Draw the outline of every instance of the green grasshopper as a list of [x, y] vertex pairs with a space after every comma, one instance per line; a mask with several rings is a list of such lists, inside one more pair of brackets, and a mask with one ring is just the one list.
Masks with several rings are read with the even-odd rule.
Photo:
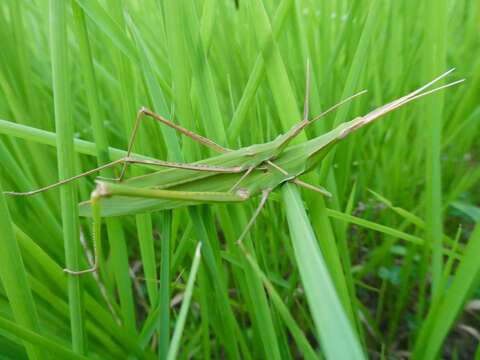
[[[5, 192], [9, 195], [33, 195], [56, 187], [107, 168], [119, 165], [123, 165], [119, 178], [108, 180], [97, 178], [96, 187], [92, 193], [90, 200], [79, 204], [79, 212], [81, 216], [91, 216], [94, 222], [93, 241], [95, 258], [93, 267], [82, 271], [65, 270], [68, 274], [77, 275], [98, 271], [97, 245], [100, 235], [101, 217], [109, 217], [150, 212], [171, 209], [198, 204], [244, 202], [261, 193], [261, 199], [258, 207], [237, 242], [242, 241], [267, 201], [268, 196], [272, 191], [286, 182], [291, 182], [329, 197], [331, 195], [324, 189], [301, 181], [298, 177], [314, 169], [334, 145], [350, 134], [408, 102], [464, 81], [460, 80], [426, 91], [435, 83], [449, 74], [455, 69], [451, 69], [420, 88], [369, 113], [342, 124], [329, 132], [300, 144], [290, 145], [291, 141], [303, 130], [322, 117], [338, 108], [342, 104], [364, 93], [363, 91], [344, 100], [308, 121], [308, 106], [309, 78], [307, 70], [307, 80], [303, 119], [284, 134], [269, 142], [253, 145], [236, 150], [227, 149], [202, 136], [180, 126], [145, 108], [139, 110], [128, 146], [127, 156], [78, 175], [30, 192]], [[174, 129], [200, 143], [221, 154], [190, 164], [168, 162], [131, 156], [139, 125], [146, 115]], [[161, 167], [166, 168], [156, 172], [123, 180], [127, 167], [131, 164], [141, 164], [153, 167]]]

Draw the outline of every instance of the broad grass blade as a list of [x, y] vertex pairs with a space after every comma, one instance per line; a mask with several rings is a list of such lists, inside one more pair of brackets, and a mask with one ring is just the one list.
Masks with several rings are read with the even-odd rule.
[[327, 359], [366, 359], [354, 329], [340, 301], [327, 268], [303, 205], [302, 199], [293, 184], [286, 184], [282, 189], [283, 200], [286, 205], [286, 213], [296, 260], [310, 309], [322, 347]]

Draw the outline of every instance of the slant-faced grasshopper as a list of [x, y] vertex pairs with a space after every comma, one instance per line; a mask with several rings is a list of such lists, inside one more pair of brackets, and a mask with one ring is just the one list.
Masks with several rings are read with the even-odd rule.
[[[80, 216], [92, 216], [94, 223], [94, 246], [95, 260], [92, 268], [80, 271], [65, 269], [69, 274], [78, 275], [96, 271], [98, 267], [96, 249], [100, 234], [101, 218], [157, 211], [204, 203], [219, 203], [242, 202], [262, 193], [260, 204], [238, 240], [241, 241], [262, 209], [271, 191], [287, 182], [292, 182], [300, 186], [330, 196], [327, 190], [302, 182], [298, 177], [314, 169], [334, 145], [351, 133], [363, 127], [378, 118], [409, 102], [463, 81], [457, 81], [429, 90], [432, 85], [452, 72], [453, 68], [422, 87], [367, 114], [345, 123], [322, 135], [297, 145], [290, 145], [291, 140], [308, 126], [336, 108], [364, 92], [359, 93], [342, 101], [311, 120], [307, 119], [308, 109], [308, 73], [306, 96], [303, 120], [272, 141], [235, 150], [227, 149], [200, 135], [194, 133], [144, 108], [138, 112], [136, 123], [129, 142], [127, 156], [76, 176], [36, 190], [24, 193], [12, 192], [4, 193], [10, 195], [34, 195], [115, 165], [123, 165], [120, 177], [112, 182], [97, 178], [96, 185], [89, 201], [79, 203]], [[131, 153], [141, 119], [146, 115], [174, 129], [221, 154], [190, 164], [184, 164], [131, 157]], [[145, 175], [123, 180], [128, 164], [142, 164], [166, 169]]]

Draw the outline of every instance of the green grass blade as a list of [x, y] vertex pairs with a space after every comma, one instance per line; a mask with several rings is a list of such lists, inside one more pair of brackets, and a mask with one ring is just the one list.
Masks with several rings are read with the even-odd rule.
[[274, 305], [278, 312], [289, 329], [299, 348], [305, 358], [310, 360], [319, 358], [319, 357], [309, 343], [301, 329], [297, 324], [291, 314], [273, 285], [261, 270], [258, 264], [252, 256], [251, 254], [247, 253], [245, 255], [249, 263], [257, 275], [262, 281], [269, 294]]
[[118, 22], [115, 21], [99, 2], [93, 2], [86, 0], [75, 0], [82, 7], [85, 12], [102, 31], [109, 36], [109, 37], [123, 54], [134, 61], [137, 59], [135, 48], [133, 47], [131, 42], [126, 34], [122, 29]]
[[[55, 133], [31, 127], [0, 119], [0, 133], [43, 144], [55, 147], [58, 147], [58, 135]], [[79, 139], [74, 139], [74, 151], [78, 153], [93, 156], [97, 156], [97, 148], [96, 143]], [[127, 156], [127, 151], [117, 148], [109, 147], [109, 156], [114, 160]], [[132, 156], [140, 158], [153, 160], [153, 158], [134, 153], [130, 155]]]
[[0, 317], [0, 329], [7, 331], [39, 348], [47, 352], [60, 358], [76, 359], [81, 360], [87, 360], [88, 358], [84, 356], [74, 353], [67, 348], [31, 330]]
[[[71, 119], [70, 100], [70, 84], [68, 79], [67, 38], [67, 2], [60, 0], [50, 0], [50, 33], [55, 119], [58, 145], [57, 150], [59, 178], [64, 179], [74, 175], [73, 123]], [[70, 269], [79, 269], [80, 259], [77, 200], [74, 184], [70, 184], [60, 188], [60, 195], [66, 262], [66, 266]], [[71, 322], [72, 345], [74, 352], [81, 354], [85, 352], [86, 346], [83, 313], [83, 300], [80, 278], [71, 276], [68, 281]]]
[[[63, 297], [61, 298], [67, 298], [68, 292], [68, 278], [61, 267], [52, 259], [29, 237], [22, 231], [18, 227], [14, 226], [15, 234], [18, 242], [22, 250], [22, 254], [24, 258], [28, 257], [28, 261], [33, 267], [42, 269], [47, 275], [46, 281], [55, 284], [55, 291]], [[103, 307], [103, 300], [101, 305], [99, 301], [87, 293], [85, 296], [85, 308], [86, 312], [93, 321], [105, 331], [109, 331], [108, 336], [115, 340], [119, 344], [133, 353], [141, 353], [140, 349], [130, 334], [124, 331], [114, 320], [110, 312]]]
[[[287, 72], [284, 61], [279, 50], [278, 46], [274, 40], [275, 38], [272, 33], [272, 27], [263, 3], [259, 0], [254, 0], [251, 5], [251, 15], [254, 25], [257, 39], [260, 49], [266, 47], [268, 51], [264, 51], [262, 55], [264, 59], [266, 68], [266, 74], [275, 103], [282, 125], [282, 130], [285, 131], [301, 119], [300, 113], [297, 107], [296, 97], [293, 91]], [[298, 138], [304, 138], [302, 134]]]
[[[31, 180], [23, 174], [19, 164], [8, 150], [8, 149], [4, 144], [0, 143], [0, 160], [4, 170], [11, 178], [16, 180], [19, 189], [31, 189], [33, 186]], [[42, 224], [48, 232], [52, 238], [60, 238], [62, 231], [58, 221], [55, 217], [54, 212], [48, 206], [45, 199], [36, 198], [32, 198], [32, 204], [35, 210], [34, 211], [43, 212]], [[63, 251], [57, 248], [54, 244], [49, 241], [42, 242], [42, 244], [50, 250], [53, 254], [60, 255]]]
[[[366, 228], [386, 234], [406, 241], [418, 245], [425, 245], [425, 241], [423, 238], [413, 235], [404, 232], [393, 228], [367, 220], [347, 214], [331, 209], [326, 210], [328, 216], [337, 219], [361, 226]], [[451, 250], [447, 248], [443, 248], [442, 251], [446, 254], [450, 254], [459, 259], [460, 255], [456, 253], [451, 253]]]
[[[128, 23], [137, 42], [138, 43], [140, 58], [147, 89], [154, 111], [169, 118], [169, 113], [166, 98], [156, 79], [154, 69], [155, 59], [152, 54], [148, 50], [147, 46], [143, 40], [140, 32], [131, 19], [129, 19]], [[178, 140], [177, 134], [174, 129], [165, 126], [161, 126], [161, 131], [167, 147], [167, 159], [171, 161], [182, 162], [182, 155], [180, 146]]]
[[309, 305], [310, 311], [314, 320], [323, 351], [328, 359], [365, 359], [364, 355], [359, 342], [336, 292], [328, 270], [326, 266], [304, 208], [302, 200], [295, 186], [287, 183], [282, 189], [282, 194], [286, 209], [287, 218], [296, 260]]
[[[343, 89], [341, 98], [345, 98], [352, 95], [358, 89], [360, 77], [362, 73], [368, 57], [369, 45], [377, 25], [380, 17], [378, 16], [380, 5], [380, 1], [374, 0], [369, 5], [368, 15], [355, 51], [353, 61], [349, 70], [347, 80]], [[320, 177], [322, 181], [325, 181], [329, 172], [331, 171], [336, 149], [333, 149], [326, 157], [321, 166], [321, 173]], [[347, 115], [351, 104], [349, 103], [338, 110], [333, 126], [337, 126], [347, 120]]]
[[161, 242], [161, 262], [160, 279], [159, 302], [160, 311], [159, 334], [159, 344], [158, 351], [159, 359], [165, 359], [169, 350], [170, 338], [170, 265], [170, 258], [171, 252], [170, 248], [171, 238], [171, 233], [172, 211], [166, 211], [162, 214], [161, 221], [162, 225]]
[[413, 359], [435, 359], [444, 343], [445, 339], [455, 320], [458, 316], [464, 304], [478, 284], [480, 272], [480, 263], [477, 256], [480, 252], [480, 225], [477, 224], [471, 236], [465, 249], [465, 254], [462, 259], [448, 289], [441, 298], [438, 305], [431, 308], [427, 317], [422, 326], [414, 348]]
[[260, 83], [264, 76], [265, 72], [265, 62], [264, 57], [270, 56], [269, 52], [273, 42], [276, 40], [282, 29], [293, 2], [292, 0], [283, 0], [276, 11], [272, 26], [273, 39], [267, 38], [263, 44], [264, 47], [261, 51], [262, 54], [258, 56], [253, 67], [239, 103], [234, 113], [230, 124], [228, 128], [228, 134], [229, 142], [233, 143], [238, 136], [242, 128], [245, 124], [247, 112], [251, 105]]
[[[88, 32], [84, 13], [77, 3], [73, 2], [74, 25], [79, 43], [80, 59], [85, 85], [87, 102], [93, 130], [97, 153], [97, 165], [99, 166], [110, 162], [107, 133], [103, 120], [99, 98], [97, 81], [93, 64], [93, 59], [90, 45], [88, 37]], [[131, 282], [128, 270], [128, 254], [122, 227], [118, 219], [106, 219], [108, 236], [111, 246], [112, 261], [114, 265], [115, 276], [118, 288], [123, 320], [132, 333], [135, 333], [135, 313]], [[115, 176], [112, 169], [106, 169], [98, 174], [107, 178], [114, 178]]]
[[192, 86], [192, 91], [200, 96], [196, 97], [198, 102], [199, 110], [205, 124], [205, 132], [207, 137], [220, 144], [227, 144], [227, 138], [220, 108], [214, 82], [212, 69], [200, 33], [200, 26], [194, 3], [189, 2], [185, 2], [183, 6], [183, 18], [184, 24], [183, 29], [186, 46], [190, 47], [192, 55], [190, 59], [193, 73], [198, 75], [193, 79]]
[[[17, 323], [29, 330], [36, 332], [40, 332], [39, 322], [37, 312], [30, 288], [27, 282], [27, 275], [17, 242], [14, 236], [10, 215], [5, 198], [2, 192], [2, 188], [0, 183], [0, 237], [2, 240], [2, 251], [0, 251], [0, 262], [2, 265], [2, 270], [0, 273], [0, 277], [11, 305], [13, 313]], [[26, 344], [26, 349], [30, 359], [41, 359], [46, 357], [40, 348], [30, 344]]]
[[189, 214], [191, 218], [198, 237], [202, 244], [202, 254], [206, 266], [208, 286], [213, 290], [212, 299], [210, 299], [212, 306], [216, 306], [217, 316], [219, 316], [221, 324], [221, 328], [217, 329], [217, 335], [224, 344], [227, 352], [230, 358], [239, 359], [239, 344], [241, 337], [237, 335], [238, 328], [231, 304], [229, 300], [223, 272], [220, 272], [219, 259], [216, 259], [213, 247], [204, 224], [201, 220], [202, 219], [199, 207], [189, 207]]
[[[442, 214], [442, 183], [441, 144], [443, 100], [444, 94], [438, 93], [427, 99], [424, 108], [424, 116], [427, 122], [426, 126], [420, 125], [427, 133], [425, 145], [426, 164], [425, 185], [426, 209], [426, 238], [431, 247], [432, 296], [434, 301], [441, 291], [443, 261], [441, 248], [442, 244], [443, 225]], [[434, 0], [422, 5], [427, 18], [424, 24], [424, 53], [423, 57], [424, 75], [429, 77], [444, 70], [446, 66], [446, 14], [447, 2], [443, 0], [438, 1]]]
[[180, 341], [183, 331], [193, 292], [195, 280], [197, 275], [201, 257], [201, 243], [198, 243], [194, 255], [194, 259], [185, 291], [180, 311], [175, 328], [173, 334], [171, 344], [168, 350], [167, 360], [174, 360], [177, 356], [180, 345]]
[[[342, 261], [342, 265], [345, 273], [345, 278], [348, 289], [350, 299], [352, 308], [355, 308], [356, 304], [358, 300], [356, 293], [354, 279], [352, 269], [352, 263], [350, 255], [350, 252], [347, 240], [347, 235], [348, 223], [344, 223], [342, 228], [337, 226], [340, 232], [337, 236], [338, 247], [340, 256]], [[356, 184], [354, 184], [349, 198], [346, 206], [345, 213], [350, 215], [352, 211], [356, 194]], [[354, 312], [353, 315], [354, 324], [356, 325], [356, 329], [359, 334], [362, 334], [363, 329], [360, 323], [358, 312]]]
[[[135, 95], [133, 87], [135, 86], [135, 75], [132, 69], [130, 61], [135, 60], [126, 56], [118, 51], [113, 51], [113, 62], [119, 79], [120, 87], [120, 100], [119, 107], [121, 110], [121, 118], [125, 132], [125, 139], [129, 140], [134, 128], [135, 123], [134, 119], [138, 109], [135, 108]], [[145, 277], [150, 280], [146, 284], [149, 301], [151, 306], [155, 306], [158, 300], [158, 288], [156, 282], [157, 278], [156, 265], [153, 237], [153, 228], [152, 219], [150, 214], [138, 214], [136, 217], [138, 239]], [[125, 22], [124, 9], [124, 5], [122, 1], [108, 1], [111, 17], [121, 28], [120, 32], [122, 33], [126, 27]], [[149, 141], [147, 137], [141, 135], [145, 133], [144, 125], [139, 129], [134, 147], [141, 153], [148, 149]], [[139, 169], [133, 168], [132, 175], [141, 175], [143, 172]], [[126, 41], [130, 44], [132, 41]]]

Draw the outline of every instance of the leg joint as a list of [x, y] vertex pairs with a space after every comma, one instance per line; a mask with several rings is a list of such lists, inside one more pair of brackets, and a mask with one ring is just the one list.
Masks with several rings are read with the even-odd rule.
[[91, 194], [91, 200], [94, 201], [98, 201], [100, 198], [108, 196], [109, 194], [107, 186], [104, 182], [100, 181], [97, 181], [97, 185], [95, 189]]
[[139, 114], [146, 114], [150, 113], [150, 110], [144, 106], [142, 106], [138, 111]]

